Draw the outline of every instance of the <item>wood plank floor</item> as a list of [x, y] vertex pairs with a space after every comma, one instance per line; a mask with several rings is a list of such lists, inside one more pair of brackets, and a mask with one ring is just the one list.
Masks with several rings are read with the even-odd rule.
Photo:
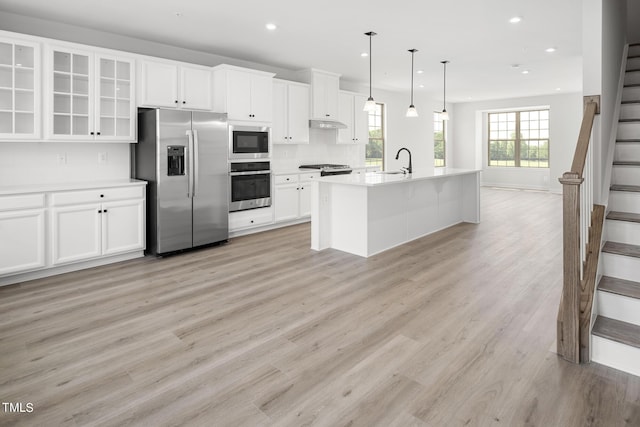
[[482, 189], [482, 224], [461, 224], [367, 259], [332, 250], [317, 253], [310, 250], [310, 226], [306, 224], [233, 239], [226, 245], [161, 259], [146, 258], [0, 288], [0, 401], [33, 403], [33, 413], [0, 413], [0, 425], [41, 426], [489, 426], [640, 426], [640, 379], [596, 364], [577, 366], [561, 361], [554, 352], [557, 310], [561, 287], [561, 197], [547, 193]]

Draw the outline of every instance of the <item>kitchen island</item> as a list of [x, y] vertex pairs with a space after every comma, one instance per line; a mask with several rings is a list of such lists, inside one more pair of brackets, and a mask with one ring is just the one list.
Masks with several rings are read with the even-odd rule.
[[462, 222], [479, 223], [480, 219], [479, 170], [438, 168], [433, 171], [417, 171], [411, 174], [371, 173], [356, 175], [345, 175], [322, 177], [313, 183], [311, 198], [311, 249], [316, 250], [331, 248], [367, 257]]

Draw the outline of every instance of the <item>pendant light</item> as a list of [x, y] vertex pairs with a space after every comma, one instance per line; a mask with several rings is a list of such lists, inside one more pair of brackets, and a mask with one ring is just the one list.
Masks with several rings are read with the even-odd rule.
[[417, 53], [417, 49], [410, 49], [407, 51], [411, 52], [411, 99], [409, 108], [408, 108], [406, 113], [406, 117], [418, 117], [418, 113], [414, 105], [413, 100], [414, 77], [414, 55], [416, 51]]
[[446, 64], [450, 62], [447, 60], [441, 61], [444, 67], [444, 75], [443, 96], [443, 109], [441, 115], [442, 120], [449, 120], [449, 115], [447, 111], [446, 110]]
[[370, 65], [369, 63], [370, 85], [370, 92], [368, 100], [365, 102], [364, 106], [363, 111], [371, 112], [376, 110], [376, 104], [372, 96], [372, 58], [371, 41], [372, 37], [376, 35], [376, 32], [371, 31], [364, 34], [369, 37], [369, 45], [370, 43], [369, 52], [369, 59]]

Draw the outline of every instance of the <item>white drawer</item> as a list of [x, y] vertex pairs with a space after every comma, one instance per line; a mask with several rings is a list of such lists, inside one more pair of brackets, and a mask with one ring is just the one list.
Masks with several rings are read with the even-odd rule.
[[144, 186], [135, 186], [133, 187], [125, 187], [98, 189], [52, 193], [51, 198], [51, 202], [53, 206], [61, 206], [65, 205], [89, 203], [127, 199], [144, 198]]
[[5, 211], [29, 209], [43, 208], [45, 204], [45, 194], [29, 194], [27, 195], [20, 195], [4, 196], [0, 197], [0, 211]]
[[299, 178], [300, 182], [304, 182], [313, 181], [317, 179], [321, 176], [319, 172], [307, 172], [305, 173], [301, 173]]
[[275, 175], [275, 179], [274, 181], [276, 185], [279, 184], [297, 183], [299, 178], [299, 174], [288, 174], [286, 175]]
[[229, 228], [231, 231], [269, 224], [273, 222], [273, 207], [268, 207], [236, 212], [231, 212], [229, 215]]

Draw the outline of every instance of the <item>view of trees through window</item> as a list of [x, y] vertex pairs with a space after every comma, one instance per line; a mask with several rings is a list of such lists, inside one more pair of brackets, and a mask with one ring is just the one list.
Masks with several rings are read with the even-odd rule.
[[381, 169], [384, 169], [384, 110], [382, 104], [376, 104], [376, 109], [368, 113], [368, 120], [369, 140], [366, 146], [366, 166], [380, 166]]
[[535, 110], [533, 111], [523, 111], [492, 113], [488, 115], [489, 148], [488, 166], [510, 167], [549, 168], [549, 110]]
[[446, 137], [445, 132], [446, 129], [444, 120], [442, 118], [442, 113], [438, 112], [434, 112], [434, 167], [443, 167], [446, 165], [445, 156]]

